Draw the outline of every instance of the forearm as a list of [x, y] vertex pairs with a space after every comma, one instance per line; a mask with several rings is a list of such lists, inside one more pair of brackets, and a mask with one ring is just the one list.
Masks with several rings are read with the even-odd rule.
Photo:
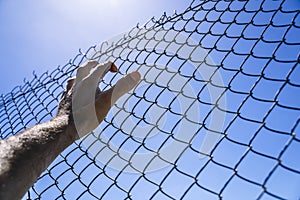
[[0, 199], [20, 199], [33, 184], [41, 174], [61, 152], [81, 136], [88, 134], [92, 130], [94, 130], [105, 117], [108, 112], [117, 99], [135, 87], [138, 83], [141, 77], [138, 72], [132, 72], [118, 81], [116, 85], [106, 91], [101, 92], [98, 87], [99, 82], [108, 71], [117, 72], [117, 67], [111, 62], [100, 64], [96, 61], [91, 61], [78, 68], [76, 78], [72, 78], [67, 81], [66, 89], [62, 95], [58, 108], [57, 117], [46, 123], [36, 125], [15, 136], [9, 138], [0, 142]]
[[15, 136], [13, 136], [5, 140], [0, 141], [0, 199], [20, 199], [33, 184], [41, 174], [61, 152], [77, 139], [77, 135], [69, 123], [67, 116], [59, 116], [48, 122], [36, 125]]

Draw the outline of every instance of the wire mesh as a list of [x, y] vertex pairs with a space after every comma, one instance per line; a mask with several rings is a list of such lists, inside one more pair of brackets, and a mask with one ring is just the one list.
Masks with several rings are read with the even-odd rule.
[[67, 64], [52, 71], [37, 75], [30, 81], [25, 81], [24, 85], [16, 87], [9, 93], [1, 96], [0, 109], [1, 139], [11, 136], [30, 126], [51, 119], [55, 114], [58, 102], [67, 79], [73, 76], [77, 68], [86, 61], [96, 59], [102, 62], [109, 60], [113, 61], [118, 65], [120, 70], [117, 74], [109, 75], [101, 82], [100, 87], [104, 90], [112, 86], [123, 75], [132, 70], [137, 70], [143, 75], [140, 85], [119, 101], [116, 104], [98, 129], [73, 144], [63, 152], [59, 156], [40, 177], [23, 199], [299, 199], [300, 171], [300, 162], [298, 153], [300, 149], [299, 123], [300, 119], [300, 74], [299, 61], [300, 43], [299, 30], [300, 26], [299, 3], [295, 1], [204, 1], [194, 0], [184, 12], [169, 16], [165, 14], [158, 20], [152, 19], [141, 27], [137, 26], [127, 33], [79, 54]]

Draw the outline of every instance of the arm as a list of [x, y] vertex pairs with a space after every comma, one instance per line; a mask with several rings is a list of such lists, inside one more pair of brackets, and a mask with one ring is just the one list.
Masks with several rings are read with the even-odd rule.
[[60, 153], [77, 139], [85, 135], [96, 128], [105, 117], [108, 112], [117, 99], [132, 89], [140, 81], [140, 76], [138, 72], [132, 72], [118, 81], [116, 85], [104, 92], [99, 91], [98, 84], [108, 71], [117, 72], [117, 67], [111, 62], [101, 65], [94, 61], [90, 61], [78, 69], [76, 77], [69, 80], [58, 107], [57, 116], [48, 122], [36, 125], [15, 136], [0, 141], [0, 199], [21, 199], [26, 192], [34, 183], [40, 175], [53, 161]]

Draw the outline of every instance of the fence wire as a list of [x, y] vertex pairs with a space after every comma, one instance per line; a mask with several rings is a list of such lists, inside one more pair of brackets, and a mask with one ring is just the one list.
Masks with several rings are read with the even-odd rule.
[[152, 19], [143, 26], [137, 26], [129, 32], [79, 54], [67, 64], [52, 71], [37, 75], [30, 81], [25, 81], [24, 85], [16, 87], [9, 93], [1, 96], [0, 109], [1, 139], [11, 136], [32, 125], [46, 121], [55, 116], [58, 102], [63, 91], [67, 79], [73, 76], [79, 66], [88, 60], [96, 59], [102, 62], [109, 60], [114, 61], [119, 67], [120, 71], [116, 74], [110, 74], [99, 85], [104, 90], [112, 86], [122, 75], [137, 69], [142, 75], [142, 80], [137, 88], [117, 102], [99, 128], [84, 138], [77, 141], [64, 151], [39, 178], [23, 199], [231, 199], [300, 199], [300, 161], [299, 157], [300, 143], [300, 70], [299, 66], [300, 38], [300, 4], [296, 1], [206, 1], [194, 0], [184, 12], [169, 16], [165, 14], [159, 19]]

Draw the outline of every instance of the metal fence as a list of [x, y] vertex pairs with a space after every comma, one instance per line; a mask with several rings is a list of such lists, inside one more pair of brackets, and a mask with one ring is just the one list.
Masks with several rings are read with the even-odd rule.
[[15, 134], [27, 127], [51, 119], [55, 114], [58, 103], [67, 79], [73, 76], [78, 66], [89, 60], [96, 59], [102, 62], [109, 60], [115, 62], [119, 67], [119, 73], [107, 75], [100, 85], [101, 89], [109, 88], [122, 76], [130, 71], [137, 70], [142, 74], [142, 81], [134, 90], [118, 101], [106, 118], [95, 131], [71, 145], [53, 162], [24, 197], [24, 199], [231, 199], [300, 199], [300, 161], [299, 157], [300, 143], [300, 69], [299, 65], [300, 39], [300, 2], [290, 0], [280, 1], [206, 1], [194, 0], [184, 12], [176, 13], [172, 16], [163, 15], [160, 19], [152, 19], [143, 26], [134, 28], [128, 32], [100, 45], [91, 47], [85, 53], [81, 52], [67, 64], [52, 71], [37, 75], [30, 81], [25, 81], [24, 85], [16, 87], [9, 93], [0, 97], [0, 137], [3, 139]]

